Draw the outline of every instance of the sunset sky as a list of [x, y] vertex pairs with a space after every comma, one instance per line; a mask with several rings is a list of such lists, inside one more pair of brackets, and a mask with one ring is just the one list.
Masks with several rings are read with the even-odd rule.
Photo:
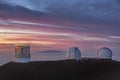
[[[14, 45], [18, 43], [30, 44], [31, 45], [31, 49], [34, 53], [34, 51], [53, 50], [60, 50], [64, 51], [68, 49], [68, 48], [72, 46], [76, 46], [80, 48], [83, 53], [89, 54], [89, 55], [96, 51], [100, 48], [103, 47], [107, 47], [111, 49], [113, 49], [112, 50], [116, 56], [120, 56], [120, 4], [120, 0], [0, 0], [0, 47], [2, 51], [8, 51], [12, 49], [14, 49]], [[6, 46], [8, 47], [10, 48], [6, 48]], [[11, 48], [9, 47], [12, 46]]]

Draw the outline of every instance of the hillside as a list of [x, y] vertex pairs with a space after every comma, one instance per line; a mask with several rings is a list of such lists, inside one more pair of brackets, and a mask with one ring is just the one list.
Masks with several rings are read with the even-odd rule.
[[46, 61], [40, 62], [22, 63], [17, 63], [11, 62], [0, 67], [0, 80], [120, 80], [120, 62], [118, 62], [110, 60], [83, 60], [79, 61], [69, 60], [64, 60], [62, 61]]

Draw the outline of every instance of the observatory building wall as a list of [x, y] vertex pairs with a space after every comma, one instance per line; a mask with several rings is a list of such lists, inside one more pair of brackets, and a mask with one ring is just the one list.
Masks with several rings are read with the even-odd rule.
[[30, 62], [31, 60], [30, 50], [30, 46], [28, 45], [17, 45], [15, 48], [15, 62]]

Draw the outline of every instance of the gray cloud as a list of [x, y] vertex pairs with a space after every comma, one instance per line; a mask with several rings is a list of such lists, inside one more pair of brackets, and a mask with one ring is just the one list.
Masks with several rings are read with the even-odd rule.
[[54, 18], [60, 18], [70, 20], [81, 22], [94, 23], [98, 23], [102, 22], [100, 23], [113, 24], [120, 24], [119, 22], [120, 20], [120, 1], [118, 0], [68, 0], [70, 1], [66, 0], [33, 0], [35, 1], [31, 0], [23, 0], [25, 1], [17, 0], [0, 0], [4, 3], [11, 5], [15, 7], [16, 6], [20, 6], [33, 11], [47, 12], [48, 14], [48, 12], [53, 14], [54, 16]]
[[[57, 3], [52, 4], [51, 7], [50, 6], [48, 10], [50, 10], [54, 12], [55, 13], [57, 14], [55, 15], [60, 15], [60, 17], [64, 16], [62, 17], [65, 18], [78, 21], [89, 22], [98, 22], [110, 24], [112, 23], [110, 22], [119, 24], [120, 16], [120, 4], [119, 6], [115, 0], [74, 0], [77, 1], [72, 4], [68, 2], [67, 4], [67, 2], [61, 5], [60, 4], [62, 3], [55, 4]], [[53, 7], [53, 5], [55, 6], [57, 7]]]
[[43, 4], [45, 3], [41, 0], [34, 0], [36, 1], [30, 0], [23, 0], [25, 1], [17, 0], [11, 0], [5, 1], [7, 0], [2, 0], [2, 2], [13, 6], [20, 6], [31, 10], [38, 11], [45, 11], [45, 9], [44, 9], [46, 6], [46, 4]]
[[20, 6], [14, 6], [10, 5], [0, 2], [0, 18], [10, 18], [15, 19], [13, 18], [18, 19], [28, 18], [31, 19], [40, 19], [49, 17], [51, 15], [48, 15], [49, 13], [37, 11], [33, 11], [27, 8]]

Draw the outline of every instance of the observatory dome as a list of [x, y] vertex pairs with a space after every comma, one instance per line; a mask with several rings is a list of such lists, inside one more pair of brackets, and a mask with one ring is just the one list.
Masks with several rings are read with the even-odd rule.
[[28, 45], [16, 45], [15, 50], [15, 57], [14, 55], [15, 62], [26, 63], [26, 62], [30, 62], [31, 60], [30, 50], [30, 46]]
[[68, 52], [68, 56], [67, 54], [69, 60], [70, 59], [74, 59], [78, 60], [81, 59], [81, 53], [79, 49], [80, 48], [75, 47], [71, 47]]
[[99, 59], [112, 59], [112, 53], [111, 49], [104, 47], [100, 49], [99, 49], [97, 53], [98, 60]]

